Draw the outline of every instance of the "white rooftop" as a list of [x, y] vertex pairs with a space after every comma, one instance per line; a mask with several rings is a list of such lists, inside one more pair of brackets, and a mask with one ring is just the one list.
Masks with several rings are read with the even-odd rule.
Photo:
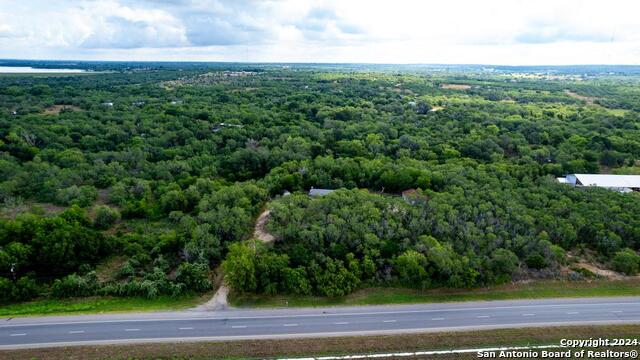
[[568, 175], [566, 179], [574, 185], [578, 182], [584, 186], [593, 186], [613, 188], [640, 188], [640, 175], [617, 175], [595, 174], [575, 174], [571, 175]]
[[309, 195], [312, 196], [324, 196], [329, 194], [333, 192], [335, 190], [329, 189], [319, 189], [311, 188], [309, 192]]

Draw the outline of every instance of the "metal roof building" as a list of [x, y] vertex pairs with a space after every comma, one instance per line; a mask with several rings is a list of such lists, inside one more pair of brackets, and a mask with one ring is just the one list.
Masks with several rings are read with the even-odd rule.
[[326, 189], [316, 189], [312, 187], [309, 191], [309, 196], [323, 196], [327, 195], [331, 193], [336, 190]]
[[620, 175], [598, 174], [571, 174], [566, 176], [566, 178], [558, 178], [559, 183], [567, 183], [574, 186], [589, 186], [602, 187], [623, 192], [636, 191], [640, 191], [640, 175]]

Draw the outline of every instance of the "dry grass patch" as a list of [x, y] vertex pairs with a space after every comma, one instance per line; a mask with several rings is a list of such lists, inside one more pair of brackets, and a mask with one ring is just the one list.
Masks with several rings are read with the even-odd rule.
[[77, 111], [82, 109], [78, 107], [73, 105], [53, 105], [44, 109], [44, 114], [49, 115], [59, 115], [61, 111], [65, 110], [66, 111]]
[[440, 85], [440, 87], [443, 89], [456, 90], [466, 90], [471, 88], [472, 87], [471, 85], [461, 84], [452, 84], [445, 83]]
[[584, 101], [589, 104], [594, 104], [596, 100], [600, 100], [598, 98], [594, 97], [584, 96], [569, 90], [565, 90], [564, 93], [569, 96], [576, 99], [583, 101]]

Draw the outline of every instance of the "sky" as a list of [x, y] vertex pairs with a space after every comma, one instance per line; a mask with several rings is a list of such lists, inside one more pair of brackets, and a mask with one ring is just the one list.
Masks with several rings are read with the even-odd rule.
[[573, 64], [640, 64], [640, 1], [634, 0], [439, 0], [435, 1], [389, 0], [79, 0], [0, 0], [0, 58], [11, 59], [215, 61], [252, 62], [303, 62], [437, 64], [554, 65]]

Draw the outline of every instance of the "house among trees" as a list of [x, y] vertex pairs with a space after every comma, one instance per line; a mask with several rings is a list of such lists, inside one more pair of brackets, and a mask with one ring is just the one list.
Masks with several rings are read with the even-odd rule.
[[404, 201], [411, 205], [419, 205], [424, 204], [428, 201], [428, 197], [420, 191], [415, 189], [409, 189], [402, 192], [402, 197]]
[[316, 189], [312, 187], [311, 188], [308, 195], [311, 196], [325, 196], [331, 193], [336, 190], [330, 189]]
[[640, 191], [640, 175], [620, 175], [598, 174], [570, 174], [563, 178], [557, 178], [557, 182], [568, 184], [574, 186], [592, 186], [605, 188], [625, 193], [635, 191]]

